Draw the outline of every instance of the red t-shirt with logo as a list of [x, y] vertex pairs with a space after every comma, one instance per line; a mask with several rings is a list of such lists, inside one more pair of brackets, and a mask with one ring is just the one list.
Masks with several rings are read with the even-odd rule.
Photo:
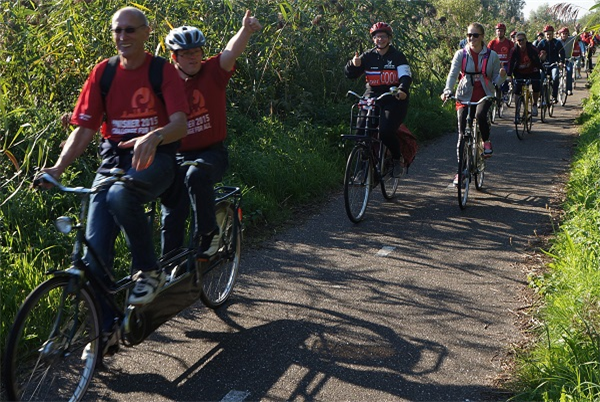
[[510, 58], [510, 53], [514, 46], [513, 42], [505, 37], [503, 40], [499, 40], [499, 38], [495, 38], [489, 42], [488, 47], [493, 50], [498, 54], [500, 61], [504, 68], [508, 62]]
[[536, 73], [537, 69], [530, 58], [526, 48], [525, 47], [517, 50], [519, 59], [516, 68], [518, 70], [518, 74], [527, 75]]
[[[170, 115], [177, 112], [183, 112], [187, 114], [189, 110], [186, 97], [181, 96], [184, 92], [184, 86], [173, 64], [165, 63], [163, 71], [162, 93], [165, 101], [164, 106], [153, 90], [149, 77], [150, 62], [153, 56], [147, 53], [143, 66], [128, 71], [119, 64], [104, 103], [101, 94], [100, 81], [102, 74], [108, 62], [108, 58], [96, 65], [85, 83], [72, 116], [71, 123], [95, 131], [102, 125], [102, 137], [119, 142], [125, 136], [132, 138], [144, 135], [151, 131], [168, 124]], [[105, 105], [107, 119], [103, 124]]]
[[187, 136], [182, 139], [179, 152], [201, 150], [224, 140], [227, 135], [226, 108], [226, 88], [234, 70], [227, 72], [220, 67], [220, 54], [203, 61], [199, 74], [185, 81], [185, 89], [190, 107], [190, 113], [188, 117], [188, 129]]

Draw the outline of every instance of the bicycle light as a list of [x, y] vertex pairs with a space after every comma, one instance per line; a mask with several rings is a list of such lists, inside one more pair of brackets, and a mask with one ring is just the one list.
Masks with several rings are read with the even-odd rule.
[[62, 217], [57, 218], [55, 224], [59, 232], [66, 234], [70, 233], [73, 228], [73, 219], [69, 217], [64, 216], [60, 216]]

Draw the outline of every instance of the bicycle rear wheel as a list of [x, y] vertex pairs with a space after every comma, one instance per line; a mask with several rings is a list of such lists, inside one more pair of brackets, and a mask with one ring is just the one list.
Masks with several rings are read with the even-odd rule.
[[93, 296], [86, 287], [72, 289], [71, 277], [53, 277], [40, 285], [29, 295], [20, 309], [9, 333], [3, 365], [4, 384], [9, 400], [54, 401], [64, 400], [77, 401], [82, 399], [91, 381], [99, 354], [100, 342], [100, 329], [99, 316]]
[[563, 106], [564, 106], [566, 102], [568, 95], [566, 85], [566, 75], [562, 74], [560, 78], [559, 85], [558, 99], [562, 107]]
[[515, 112], [515, 130], [518, 138], [521, 140], [523, 139], [526, 127], [527, 119], [525, 108], [524, 97], [520, 96], [517, 102]]
[[459, 207], [462, 209], [466, 208], [468, 198], [470, 181], [471, 179], [470, 172], [471, 160], [470, 138], [463, 136], [460, 141], [459, 146], [458, 176], [458, 180], [457, 191]]
[[400, 178], [393, 177], [393, 159], [390, 151], [382, 143], [384, 157], [381, 163], [381, 188], [384, 198], [389, 200], [393, 198], [398, 188], [400, 182]]
[[528, 105], [528, 110], [526, 118], [526, 123], [525, 128], [527, 132], [527, 133], [531, 133], [532, 126], [533, 122], [532, 109], [533, 111], [533, 100], [531, 94], [530, 94], [527, 99]]
[[344, 180], [344, 195], [345, 207], [348, 217], [352, 222], [357, 223], [363, 219], [367, 206], [372, 186], [373, 176], [372, 166], [369, 157], [369, 149], [362, 145], [357, 145], [352, 150], [347, 162]]
[[491, 105], [488, 112], [488, 118], [490, 123], [495, 124], [496, 122], [496, 118], [498, 114], [498, 105], [496, 101], [492, 101]]
[[477, 135], [477, 145], [473, 147], [473, 159], [475, 166], [474, 172], [475, 180], [475, 185], [477, 190], [481, 191], [483, 187], [485, 176], [485, 159], [483, 156], [484, 149], [483, 144], [480, 133], [478, 131], [477, 127], [474, 129], [478, 132]]
[[203, 303], [208, 307], [214, 309], [219, 307], [225, 303], [231, 294], [235, 284], [239, 269], [242, 237], [241, 232], [241, 224], [233, 203], [229, 201], [225, 200], [218, 203], [215, 208], [216, 212], [217, 223], [220, 229], [221, 239], [218, 251], [215, 258], [211, 258], [208, 262], [198, 262], [201, 274], [201, 292], [200, 296]]

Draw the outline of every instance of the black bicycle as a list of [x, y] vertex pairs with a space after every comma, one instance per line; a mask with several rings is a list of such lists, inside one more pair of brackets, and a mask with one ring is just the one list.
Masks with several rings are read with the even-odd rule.
[[[127, 346], [139, 344], [159, 326], [200, 298], [209, 308], [217, 308], [227, 300], [233, 289], [239, 269], [242, 237], [241, 218], [241, 190], [236, 187], [216, 187], [216, 215], [221, 234], [219, 250], [206, 262], [195, 259], [196, 248], [191, 237], [189, 246], [174, 250], [160, 259], [160, 264], [167, 274], [167, 280], [153, 301], [145, 306], [127, 305], [128, 292], [135, 284], [131, 275], [116, 280], [85, 238], [86, 217], [90, 195], [118, 181], [128, 185], [136, 185], [120, 170], [116, 170], [95, 188], [66, 187], [46, 173], [36, 179], [51, 183], [62, 192], [76, 194], [81, 198], [79, 219], [64, 216], [57, 219], [56, 226], [61, 233], [76, 232], [71, 265], [68, 269], [50, 272], [51, 277], [42, 283], [30, 293], [18, 312], [8, 336], [3, 362], [3, 381], [9, 400], [46, 401], [70, 400], [77, 401], [82, 399], [92, 379], [97, 363], [102, 358], [99, 298], [106, 302], [115, 315], [122, 343]], [[108, 284], [97, 279], [83, 259], [83, 247], [88, 246], [91, 255], [103, 269], [110, 280]], [[153, 221], [157, 203], [152, 203], [147, 216]]]
[[380, 108], [376, 103], [387, 96], [394, 96], [399, 89], [392, 86], [389, 91], [375, 98], [364, 97], [352, 91], [348, 91], [347, 95], [352, 95], [360, 99], [351, 107], [351, 132], [358, 134], [342, 135], [342, 139], [356, 141], [347, 160], [344, 178], [344, 197], [346, 213], [352, 222], [359, 223], [364, 217], [372, 188], [380, 184], [384, 199], [392, 199], [398, 189], [400, 178], [393, 176], [393, 161], [391, 153], [379, 138], [379, 128]]
[[[461, 135], [458, 148], [457, 191], [458, 201], [460, 209], [465, 209], [468, 201], [470, 183], [474, 177], [476, 190], [482, 190], [485, 176], [485, 163], [483, 142], [477, 121], [474, 117], [472, 107], [484, 102], [495, 101], [495, 96], [485, 96], [477, 102], [460, 102], [468, 108], [465, 131], [463, 135]], [[453, 96], [447, 99], [457, 99]]]

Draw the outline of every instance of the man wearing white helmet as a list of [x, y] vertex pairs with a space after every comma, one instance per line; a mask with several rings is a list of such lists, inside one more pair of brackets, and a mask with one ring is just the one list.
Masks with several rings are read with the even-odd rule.
[[167, 35], [165, 42], [181, 78], [185, 84], [185, 91], [190, 107], [187, 136], [183, 138], [178, 153], [178, 162], [202, 159], [206, 165], [180, 167], [178, 182], [172, 187], [163, 200], [162, 217], [163, 221], [162, 238], [163, 254], [182, 246], [184, 241], [185, 223], [191, 207], [194, 214], [194, 237], [199, 245], [196, 256], [200, 259], [207, 259], [217, 251], [219, 238], [219, 231], [214, 210], [214, 184], [221, 180], [228, 166], [228, 153], [224, 141], [227, 135], [226, 126], [226, 87], [234, 71], [236, 60], [245, 49], [252, 34], [262, 29], [261, 23], [247, 10], [243, 18], [241, 28], [229, 41], [223, 51], [215, 56], [204, 59], [205, 36], [198, 28], [187, 26], [175, 28]]

